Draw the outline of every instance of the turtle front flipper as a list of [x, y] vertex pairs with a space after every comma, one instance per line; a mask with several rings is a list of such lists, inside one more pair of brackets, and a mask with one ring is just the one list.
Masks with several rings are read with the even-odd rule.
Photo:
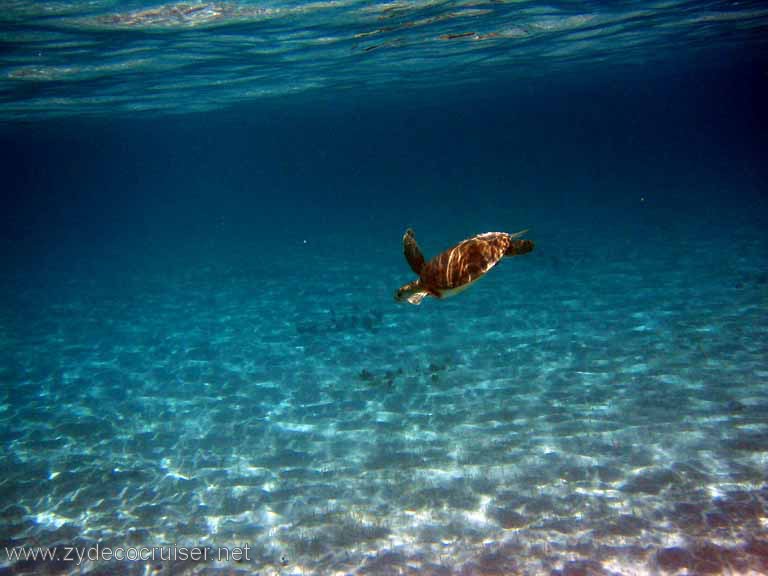
[[413, 230], [409, 228], [406, 231], [403, 237], [403, 249], [405, 257], [412, 270], [419, 276], [425, 264], [425, 259], [417, 242], [416, 241]]

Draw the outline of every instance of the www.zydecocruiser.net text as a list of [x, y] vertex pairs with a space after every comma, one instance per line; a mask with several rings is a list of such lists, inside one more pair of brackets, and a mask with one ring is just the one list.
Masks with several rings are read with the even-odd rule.
[[224, 562], [228, 561], [243, 562], [250, 561], [249, 553], [252, 548], [247, 544], [237, 547], [183, 546], [127, 547], [114, 546], [110, 547], [97, 544], [89, 547], [64, 546], [52, 547], [5, 547], [6, 560], [12, 563], [20, 561], [31, 561], [38, 562], [55, 561], [72, 562], [78, 566], [86, 562], [127, 561], [191, 561], [198, 562], [215, 561]]

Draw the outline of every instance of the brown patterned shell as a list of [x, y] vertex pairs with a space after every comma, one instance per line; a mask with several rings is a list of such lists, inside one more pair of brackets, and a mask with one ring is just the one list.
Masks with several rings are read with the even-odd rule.
[[510, 256], [527, 252], [532, 249], [533, 245], [529, 240], [514, 240], [523, 233], [512, 235], [501, 232], [489, 232], [465, 240], [438, 255], [428, 262], [421, 270], [420, 276], [422, 284], [426, 289], [438, 293], [445, 291], [455, 290], [465, 286], [478, 279], [494, 266], [506, 255]]

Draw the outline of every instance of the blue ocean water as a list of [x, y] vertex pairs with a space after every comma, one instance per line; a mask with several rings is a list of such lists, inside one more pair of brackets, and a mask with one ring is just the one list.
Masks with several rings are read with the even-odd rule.
[[[359, 2], [15, 2], [3, 2], [0, 18], [0, 162], [3, 168], [0, 236], [0, 574], [498, 575], [768, 574], [768, 76], [768, 10], [762, 2]], [[393, 293], [415, 277], [402, 255], [402, 235], [410, 226], [428, 258], [479, 232], [528, 230], [534, 251], [503, 261], [468, 290], [450, 299], [427, 298], [419, 307], [394, 302]], [[103, 550], [143, 553], [144, 558], [110, 558]], [[247, 546], [242, 558], [217, 556]], [[207, 558], [184, 557], [197, 546]]]

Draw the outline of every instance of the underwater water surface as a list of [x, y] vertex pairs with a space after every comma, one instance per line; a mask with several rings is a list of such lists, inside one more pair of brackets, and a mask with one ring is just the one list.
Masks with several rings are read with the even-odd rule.
[[[0, 163], [3, 169], [0, 241], [0, 574], [428, 575], [432, 576], [768, 574], [768, 217], [765, 29], [768, 13], [761, 2], [387, 2], [17, 2], [5, 2], [0, 20]], [[395, 289], [416, 278], [403, 257], [402, 236], [411, 226], [427, 258], [479, 232], [526, 230], [535, 250], [503, 261], [468, 290], [450, 299], [427, 298], [418, 306], [394, 302]], [[144, 558], [104, 557], [104, 550], [145, 551]]]

